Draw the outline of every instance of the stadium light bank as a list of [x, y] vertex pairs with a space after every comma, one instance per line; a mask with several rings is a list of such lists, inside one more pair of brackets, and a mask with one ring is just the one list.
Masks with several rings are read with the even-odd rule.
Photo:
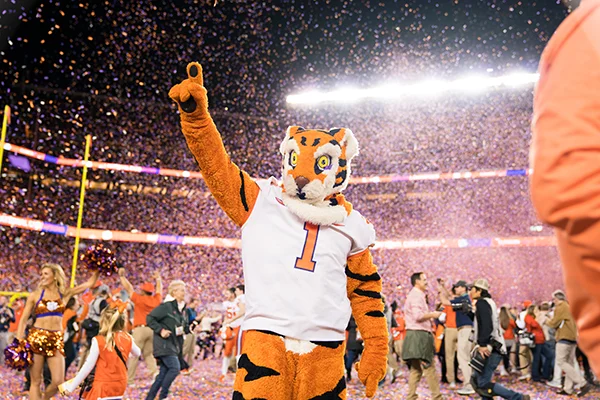
[[353, 103], [368, 99], [380, 101], [405, 99], [412, 97], [419, 97], [423, 98], [439, 96], [443, 94], [455, 93], [476, 94], [491, 90], [506, 88], [514, 88], [533, 85], [539, 78], [539, 73], [514, 73], [497, 77], [479, 76], [470, 76], [451, 81], [435, 80], [426, 80], [410, 84], [397, 84], [393, 83], [366, 89], [344, 88], [328, 92], [312, 91], [299, 94], [288, 95], [286, 99], [288, 104], [299, 105], [314, 105], [322, 103]]

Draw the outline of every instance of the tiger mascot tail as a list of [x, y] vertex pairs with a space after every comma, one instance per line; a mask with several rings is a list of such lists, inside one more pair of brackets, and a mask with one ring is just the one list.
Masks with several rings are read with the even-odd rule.
[[168, 94], [178, 104], [183, 134], [199, 165], [206, 183], [217, 202], [242, 231], [242, 255], [246, 294], [246, 310], [242, 326], [244, 337], [234, 387], [233, 399], [305, 400], [312, 399], [346, 399], [344, 356], [345, 329], [352, 313], [364, 341], [364, 351], [357, 367], [359, 380], [366, 386], [366, 397], [374, 396], [379, 382], [385, 377], [388, 351], [388, 334], [381, 296], [382, 284], [369, 249], [375, 242], [375, 229], [345, 198], [341, 192], [349, 184], [351, 159], [358, 154], [358, 144], [350, 129], [336, 128], [328, 130], [306, 129], [299, 126], [289, 127], [280, 148], [282, 159], [282, 185], [273, 178], [266, 180], [254, 180], [229, 159], [218, 131], [208, 111], [208, 100], [200, 64], [193, 62], [187, 66], [188, 78], [173, 87]]

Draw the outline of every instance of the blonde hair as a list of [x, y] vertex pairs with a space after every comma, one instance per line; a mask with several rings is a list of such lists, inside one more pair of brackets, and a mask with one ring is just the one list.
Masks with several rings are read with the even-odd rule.
[[64, 271], [60, 265], [51, 263], [44, 263], [40, 268], [40, 272], [44, 269], [49, 269], [53, 272], [58, 289], [61, 294], [64, 294], [66, 290], [66, 277]]
[[106, 337], [106, 344], [105, 348], [111, 350], [115, 347], [114, 333], [121, 331], [125, 328], [127, 311], [122, 313], [116, 308], [112, 308], [111, 306], [107, 306], [101, 313], [99, 335]]
[[174, 280], [172, 281], [171, 281], [168, 287], [168, 294], [173, 295], [173, 291], [174, 291], [176, 287], [183, 286], [184, 286], [185, 288], [186, 284], [183, 280]]

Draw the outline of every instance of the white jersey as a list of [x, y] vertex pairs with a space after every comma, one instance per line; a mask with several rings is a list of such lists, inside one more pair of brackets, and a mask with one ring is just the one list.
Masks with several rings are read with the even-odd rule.
[[[240, 304], [245, 304], [245, 295], [243, 294], [235, 298], [233, 305], [234, 303], [233, 317], [238, 317], [240, 314], [241, 309], [240, 308]], [[244, 317], [240, 317], [234, 321], [229, 325], [233, 328], [235, 328], [241, 326], [242, 322], [244, 319]]]
[[234, 301], [223, 301], [223, 307], [225, 311], [225, 318], [228, 319], [232, 319], [235, 314], [235, 306], [236, 308]]
[[257, 182], [260, 188], [256, 203], [248, 219], [242, 228], [242, 254], [246, 293], [246, 312], [243, 324], [243, 330], [267, 330], [296, 339], [316, 341], [332, 341], [343, 340], [351, 311], [350, 303], [347, 297], [347, 278], [345, 272], [348, 257], [363, 252], [375, 242], [375, 232], [373, 226], [355, 210], [341, 223], [328, 226], [319, 226], [304, 222], [287, 209], [281, 199], [281, 188], [270, 181]]

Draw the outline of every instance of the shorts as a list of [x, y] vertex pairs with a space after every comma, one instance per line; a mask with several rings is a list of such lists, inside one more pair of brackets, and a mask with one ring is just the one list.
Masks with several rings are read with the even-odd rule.
[[46, 357], [52, 357], [59, 353], [64, 357], [64, 352], [63, 331], [54, 331], [33, 327], [29, 329], [27, 340], [30, 345], [33, 353], [45, 356]]

